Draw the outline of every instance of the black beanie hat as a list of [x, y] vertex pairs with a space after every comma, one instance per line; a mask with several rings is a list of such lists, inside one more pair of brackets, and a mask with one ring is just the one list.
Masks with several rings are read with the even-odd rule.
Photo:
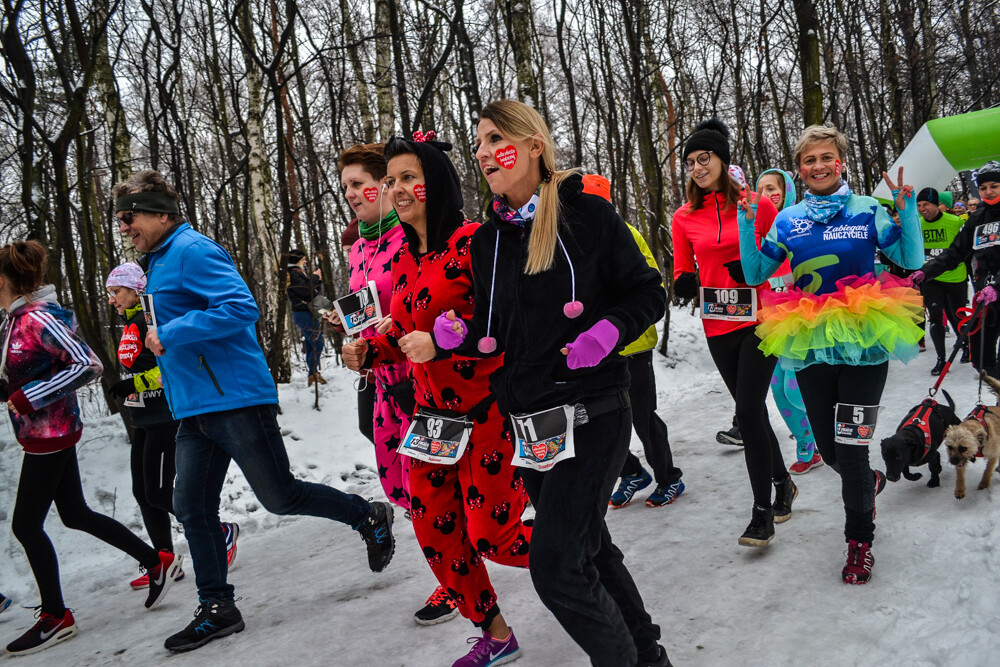
[[[394, 135], [385, 143], [385, 162], [398, 155], [409, 153], [417, 155], [423, 169], [426, 187], [427, 249], [431, 252], [443, 249], [449, 237], [465, 220], [462, 210], [464, 204], [459, 176], [455, 167], [444, 152], [452, 150], [452, 144], [431, 139], [416, 142]], [[419, 246], [419, 240], [414, 229], [403, 221], [402, 225], [412, 253], [416, 256]]]
[[921, 190], [918, 194], [916, 200], [918, 202], [926, 201], [937, 206], [940, 203], [938, 191], [930, 186]]
[[983, 165], [976, 173], [976, 181], [977, 187], [987, 182], [1000, 182], [1000, 162], [994, 161], [990, 161]]
[[287, 260], [289, 264], [296, 264], [300, 261], [306, 257], [306, 253], [302, 250], [298, 248], [294, 248], [287, 252]]
[[724, 164], [730, 165], [731, 157], [729, 143], [730, 133], [725, 124], [716, 117], [698, 124], [684, 146], [682, 159], [686, 159], [692, 153], [696, 151], [711, 151], [720, 157]]

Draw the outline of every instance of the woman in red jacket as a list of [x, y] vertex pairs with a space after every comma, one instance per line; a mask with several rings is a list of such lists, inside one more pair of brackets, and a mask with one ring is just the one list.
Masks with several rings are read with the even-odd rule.
[[431, 334], [437, 315], [452, 310], [471, 316], [475, 302], [470, 263], [470, 239], [479, 225], [463, 219], [461, 187], [456, 170], [444, 152], [452, 147], [416, 132], [417, 142], [393, 137], [386, 146], [388, 192], [408, 239], [392, 261], [391, 329], [383, 334], [343, 346], [343, 361], [353, 370], [409, 360], [416, 388], [417, 411], [401, 450], [411, 456], [409, 478], [412, 520], [416, 535], [434, 575], [455, 601], [461, 614], [483, 630], [469, 654], [455, 662], [456, 667], [485, 666], [502, 657], [512, 660], [519, 656], [518, 644], [501, 613], [482, 558], [508, 565], [527, 567], [531, 529], [520, 521], [527, 497], [510, 461], [514, 453], [511, 437], [490, 390], [490, 377], [502, 363], [502, 357], [478, 360], [437, 353]]
[[[698, 125], [684, 147], [684, 165], [690, 175], [686, 191], [688, 201], [674, 215], [672, 225], [674, 256], [674, 294], [682, 298], [701, 297], [701, 314], [710, 352], [722, 377], [735, 401], [737, 423], [743, 436], [745, 459], [754, 499], [751, 521], [738, 542], [744, 546], [765, 547], [774, 536], [774, 523], [788, 520], [797, 490], [785, 468], [777, 439], [770, 425], [765, 402], [776, 358], [765, 356], [758, 347], [759, 340], [754, 334], [759, 293], [764, 287], [751, 288], [745, 283], [740, 257], [737, 215], [740, 187], [729, 174], [730, 153], [728, 128], [716, 118]], [[762, 198], [758, 205], [756, 220], [758, 238], [763, 238], [778, 213], [769, 199]], [[775, 485], [775, 500], [771, 500], [771, 484]]]

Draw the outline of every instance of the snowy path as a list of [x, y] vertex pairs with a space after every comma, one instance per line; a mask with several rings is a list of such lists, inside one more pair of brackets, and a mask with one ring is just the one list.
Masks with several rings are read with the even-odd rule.
[[[994, 645], [1000, 551], [996, 490], [975, 491], [982, 463], [972, 469], [969, 495], [961, 502], [953, 499], [954, 470], [946, 464], [940, 489], [928, 489], [922, 481], [891, 484], [879, 498], [874, 575], [870, 585], [852, 588], [841, 584], [843, 515], [837, 476], [827, 467], [794, 479], [801, 489], [792, 520], [778, 526], [775, 541], [765, 550], [749, 550], [735, 544], [749, 517], [751, 498], [741, 450], [714, 443], [714, 432], [729, 425], [733, 405], [712, 365], [697, 321], [674, 311], [670, 359], [657, 358], [660, 412], [670, 427], [675, 460], [683, 470], [687, 491], [674, 505], [655, 511], [638, 502], [609, 514], [609, 525], [638, 583], [675, 665], [986, 665], [999, 663]], [[127, 589], [136, 569], [127, 558], [86, 535], [65, 530], [52, 512], [47, 527], [60, 555], [65, 599], [76, 612], [80, 636], [40, 654], [17, 659], [20, 665], [192, 664], [251, 665], [292, 664], [446, 666], [462, 654], [473, 627], [460, 619], [436, 627], [418, 627], [410, 618], [435, 585], [407, 523], [397, 510], [397, 553], [390, 567], [378, 576], [368, 572], [361, 538], [344, 526], [310, 518], [279, 518], [263, 511], [234, 467], [224, 501], [224, 517], [241, 522], [238, 562], [231, 575], [248, 628], [243, 633], [175, 657], [162, 650], [162, 639], [186, 625], [197, 602], [191, 568], [157, 611], [145, 612], [142, 594]], [[351, 375], [330, 369], [320, 414], [311, 410], [312, 394], [301, 377], [281, 389], [284, 414], [280, 419], [297, 476], [380, 497], [368, 446], [357, 431]], [[490, 569], [504, 613], [525, 651], [520, 666], [587, 665], [587, 660], [536, 599], [527, 572], [493, 565]], [[130, 494], [127, 442], [117, 418], [89, 419], [80, 456], [86, 494], [93, 506], [116, 516], [141, 532], [138, 511]], [[877, 434], [885, 438], [931, 383], [932, 352], [906, 366], [892, 365]], [[37, 604], [37, 594], [21, 548], [5, 528], [0, 538], [0, 587], [19, 604]], [[22, 455], [7, 431], [0, 430], [0, 517], [8, 524]], [[963, 416], [975, 402], [976, 384], [972, 369], [959, 365], [945, 383]], [[33, 623], [32, 611], [16, 606], [0, 617], [0, 640], [8, 642]], [[794, 460], [794, 446], [772, 406], [773, 422], [789, 464]], [[872, 466], [882, 467], [877, 448], [872, 448]]]

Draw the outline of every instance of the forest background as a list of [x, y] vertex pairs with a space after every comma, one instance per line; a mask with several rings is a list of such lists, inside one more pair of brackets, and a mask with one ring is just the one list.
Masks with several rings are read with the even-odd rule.
[[288, 271], [281, 255], [300, 246], [323, 272], [326, 294], [335, 298], [346, 290], [347, 267], [338, 238], [352, 217], [341, 195], [336, 156], [349, 145], [430, 129], [456, 146], [451, 156], [463, 180], [467, 217], [480, 219], [489, 196], [471, 151], [477, 116], [484, 103], [504, 96], [535, 105], [553, 130], [560, 168], [577, 167], [609, 177], [615, 206], [648, 239], [671, 289], [670, 216], [684, 202], [679, 150], [696, 123], [718, 115], [733, 131], [733, 159], [752, 179], [769, 166], [791, 169], [791, 148], [804, 125], [826, 122], [840, 127], [852, 142], [846, 171], [854, 189], [868, 194], [919, 127], [929, 119], [1000, 105], [1000, 0], [344, 0], [93, 0], [4, 0], [0, 31], [0, 242], [34, 237], [51, 249], [50, 279], [79, 318], [81, 333], [105, 364], [105, 387], [117, 380], [117, 318], [107, 304], [103, 281], [111, 268], [135, 255], [119, 235], [109, 195], [112, 185], [139, 169], [156, 168], [179, 189], [185, 219], [228, 249], [259, 304], [258, 336], [277, 383], [290, 378], [290, 351], [299, 340], [283, 293]]

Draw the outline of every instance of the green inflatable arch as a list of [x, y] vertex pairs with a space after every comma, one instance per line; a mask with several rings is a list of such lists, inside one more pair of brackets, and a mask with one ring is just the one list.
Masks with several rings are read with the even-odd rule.
[[[904, 180], [918, 191], [926, 187], [932, 187], [943, 192], [959, 172], [977, 169], [990, 160], [1000, 160], [1000, 107], [932, 120], [923, 125], [887, 172], [894, 178], [900, 166], [904, 166]], [[885, 183], [881, 182], [872, 194], [877, 198], [889, 200], [891, 195]]]

